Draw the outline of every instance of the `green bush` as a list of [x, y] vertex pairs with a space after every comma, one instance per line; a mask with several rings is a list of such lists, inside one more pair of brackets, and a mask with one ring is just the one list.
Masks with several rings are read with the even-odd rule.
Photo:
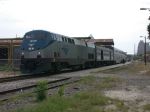
[[64, 94], [64, 86], [61, 86], [58, 91], [58, 94], [61, 98]]
[[37, 83], [36, 92], [36, 97], [38, 101], [44, 101], [42, 100], [46, 99], [47, 95], [48, 84], [47, 81], [40, 81]]

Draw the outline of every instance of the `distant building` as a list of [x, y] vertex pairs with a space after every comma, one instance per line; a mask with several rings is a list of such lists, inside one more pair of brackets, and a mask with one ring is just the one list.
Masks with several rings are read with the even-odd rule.
[[0, 39], [0, 65], [2, 65], [7, 64], [12, 65], [12, 64], [16, 66], [19, 66], [20, 62], [20, 47], [22, 40], [22, 38], [3, 38], [5, 39]]
[[[138, 55], [143, 55], [144, 53], [144, 51], [145, 43], [141, 40], [138, 45], [137, 54]], [[150, 52], [150, 46], [147, 42], [146, 45], [146, 53]]]

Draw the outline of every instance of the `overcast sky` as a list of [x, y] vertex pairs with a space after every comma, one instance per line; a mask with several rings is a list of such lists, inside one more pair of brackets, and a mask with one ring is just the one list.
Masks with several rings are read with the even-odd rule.
[[116, 47], [129, 53], [134, 53], [134, 43], [137, 47], [141, 35], [144, 36], [148, 34], [147, 32], [148, 18], [150, 15], [150, 11], [141, 11], [140, 8], [143, 7], [150, 8], [150, 0], [0, 0], [0, 38], [12, 38], [17, 36], [22, 38], [25, 33], [31, 30], [40, 29], [49, 31], [53, 32], [72, 37], [79, 36], [88, 36], [91, 34], [97, 39], [113, 38], [115, 43], [115, 47]]

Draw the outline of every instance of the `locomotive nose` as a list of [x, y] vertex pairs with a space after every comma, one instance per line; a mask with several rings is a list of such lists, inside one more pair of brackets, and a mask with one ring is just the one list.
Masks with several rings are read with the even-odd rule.
[[36, 67], [36, 63], [32, 62], [29, 62], [27, 65], [27, 66], [30, 70], [31, 71], [35, 69]]

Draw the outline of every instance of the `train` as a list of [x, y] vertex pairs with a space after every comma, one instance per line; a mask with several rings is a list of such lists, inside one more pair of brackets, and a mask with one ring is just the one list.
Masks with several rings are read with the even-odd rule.
[[32, 73], [53, 72], [57, 72], [67, 68], [72, 69], [80, 68], [81, 69], [94, 67], [106, 65], [109, 65], [117, 63], [125, 62], [126, 58], [126, 53], [120, 50], [115, 48], [111, 48], [104, 46], [97, 46], [93, 43], [88, 42], [74, 38], [70, 38], [70, 37], [58, 34], [43, 30], [33, 30], [26, 33], [25, 32], [21, 46], [21, 63], [20, 68], [23, 73]]

